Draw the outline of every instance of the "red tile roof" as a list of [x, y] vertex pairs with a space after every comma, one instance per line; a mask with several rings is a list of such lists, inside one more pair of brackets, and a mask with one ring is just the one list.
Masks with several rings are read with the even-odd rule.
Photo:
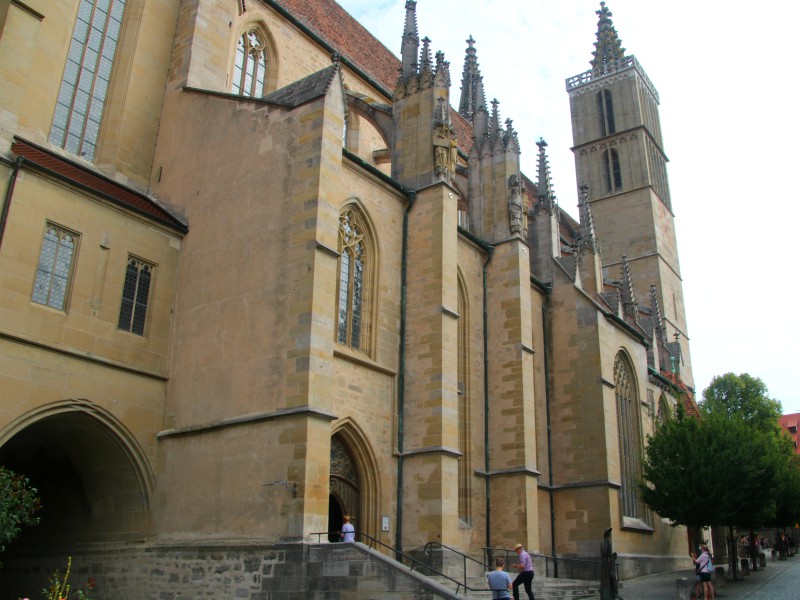
[[18, 156], [35, 165], [41, 170], [56, 176], [77, 186], [88, 190], [122, 206], [149, 217], [184, 234], [189, 230], [184, 223], [147, 196], [122, 185], [90, 169], [23, 139], [16, 137], [10, 149]]
[[400, 60], [336, 2], [331, 0], [269, 0], [270, 4], [282, 7], [319, 37], [323, 39], [343, 57], [384, 87], [389, 93], [393, 90], [397, 81], [401, 64]]
[[[386, 92], [391, 96], [399, 77], [401, 61], [334, 0], [267, 0], [272, 6], [278, 6], [286, 11], [314, 34], [326, 42], [343, 58], [383, 87]], [[459, 148], [469, 155], [473, 145], [472, 124], [451, 107], [451, 119], [459, 141]], [[398, 34], [398, 46], [400, 38]]]

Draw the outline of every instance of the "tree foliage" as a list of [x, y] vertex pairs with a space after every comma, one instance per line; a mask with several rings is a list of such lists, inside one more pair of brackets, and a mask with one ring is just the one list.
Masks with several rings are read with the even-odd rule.
[[40, 508], [40, 502], [35, 488], [31, 487], [27, 478], [4, 467], [0, 466], [0, 552], [4, 551], [7, 544], [14, 540], [20, 532], [23, 525], [35, 525], [39, 523], [39, 518], [34, 515]]
[[798, 490], [800, 486], [800, 470], [778, 426], [781, 409], [780, 403], [770, 398], [762, 381], [747, 374], [737, 375], [729, 373], [714, 379], [704, 393], [699, 418], [687, 415], [680, 409], [677, 419], [662, 424], [653, 436], [649, 436], [643, 463], [642, 499], [654, 511], [677, 524], [693, 527], [717, 525], [753, 528], [780, 518], [785, 519], [798, 515]]

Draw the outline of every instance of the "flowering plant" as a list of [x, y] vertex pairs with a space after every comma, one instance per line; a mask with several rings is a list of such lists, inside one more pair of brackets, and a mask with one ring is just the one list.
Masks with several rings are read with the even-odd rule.
[[[71, 593], [71, 585], [69, 582], [71, 572], [72, 558], [68, 557], [67, 569], [62, 576], [58, 569], [51, 575], [49, 587], [42, 590], [45, 600], [67, 600], [71, 597], [80, 600], [91, 600], [84, 590], [78, 589]], [[89, 577], [86, 582], [86, 586], [89, 592], [96, 587], [96, 583], [93, 577]], [[27, 598], [22, 600], [28, 600]]]

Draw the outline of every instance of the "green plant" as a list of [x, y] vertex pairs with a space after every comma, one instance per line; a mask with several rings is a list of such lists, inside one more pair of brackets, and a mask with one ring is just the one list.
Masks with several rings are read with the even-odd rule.
[[43, 595], [46, 600], [67, 600], [70, 598], [75, 598], [79, 600], [91, 600], [87, 594], [97, 586], [93, 577], [89, 577], [86, 583], [87, 591], [80, 589], [71, 591], [71, 585], [69, 581], [71, 573], [72, 560], [71, 556], [69, 556], [66, 570], [62, 576], [58, 569], [51, 575], [48, 588], [42, 590]]
[[23, 525], [37, 525], [40, 519], [34, 515], [41, 507], [36, 488], [31, 487], [27, 478], [0, 465], [0, 552], [4, 551], [7, 544], [14, 540], [20, 532]]

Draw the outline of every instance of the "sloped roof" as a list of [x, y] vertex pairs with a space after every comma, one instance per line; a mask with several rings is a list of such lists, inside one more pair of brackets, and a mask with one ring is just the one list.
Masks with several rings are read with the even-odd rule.
[[279, 6], [292, 15], [315, 34], [327, 42], [341, 55], [391, 92], [394, 88], [398, 78], [401, 64], [398, 58], [334, 0], [269, 0], [270, 4]]
[[[341, 56], [375, 81], [384, 87], [386, 92], [391, 96], [397, 82], [401, 67], [401, 60], [395, 55], [334, 0], [268, 0], [269, 4], [280, 7], [314, 34], [325, 41]], [[455, 130], [461, 150], [469, 154], [473, 145], [472, 124], [450, 106], [452, 124]], [[266, 99], [275, 101], [271, 96]]]
[[35, 165], [38, 169], [105, 198], [114, 203], [125, 207], [148, 217], [182, 233], [186, 233], [188, 229], [185, 223], [146, 195], [118, 183], [65, 157], [45, 149], [19, 137], [15, 137], [11, 149], [14, 154]]
[[308, 76], [273, 92], [264, 97], [263, 100], [273, 103], [294, 108], [324, 95], [328, 88], [338, 69], [338, 65], [333, 65]]

